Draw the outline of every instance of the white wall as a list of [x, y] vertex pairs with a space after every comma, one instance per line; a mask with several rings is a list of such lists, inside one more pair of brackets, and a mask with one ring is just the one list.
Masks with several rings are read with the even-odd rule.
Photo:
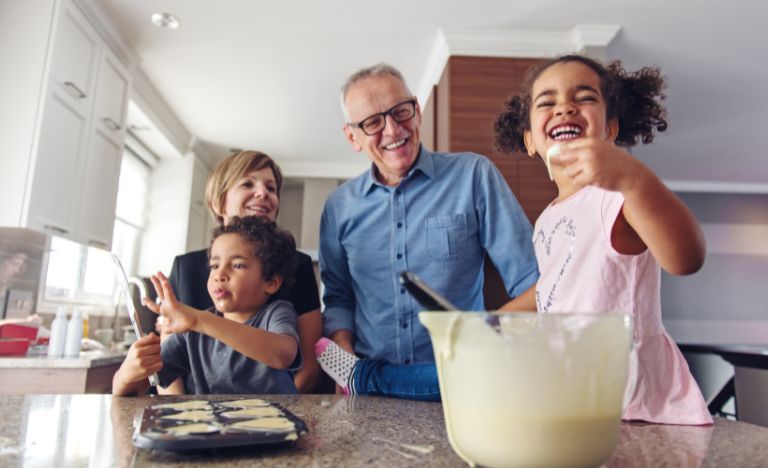
[[315, 256], [319, 243], [319, 231], [321, 214], [328, 195], [337, 188], [340, 182], [338, 179], [318, 178], [294, 178], [285, 180], [282, 191], [277, 222], [280, 226], [293, 234], [298, 248]]
[[182, 158], [161, 160], [153, 171], [150, 184], [150, 193], [148, 203], [148, 224], [143, 239], [141, 257], [139, 261], [138, 271], [140, 276], [148, 276], [155, 273], [159, 270], [169, 274], [175, 256], [186, 252], [192, 182], [194, 163], [194, 157], [191, 153]]
[[302, 221], [301, 248], [306, 250], [317, 251], [319, 244], [319, 234], [320, 220], [325, 202], [329, 194], [338, 187], [339, 183], [337, 179], [325, 179], [311, 178], [305, 180], [302, 209]]
[[289, 231], [294, 237], [297, 247], [301, 247], [302, 211], [303, 187], [303, 180], [296, 179], [284, 180], [280, 196], [280, 207], [276, 221], [279, 226]]
[[664, 324], [677, 342], [715, 344], [768, 344], [768, 241], [768, 194], [722, 194], [686, 193], [680, 195], [700, 221], [707, 241], [707, 255], [703, 269], [692, 276], [679, 277], [663, 274], [661, 294]]

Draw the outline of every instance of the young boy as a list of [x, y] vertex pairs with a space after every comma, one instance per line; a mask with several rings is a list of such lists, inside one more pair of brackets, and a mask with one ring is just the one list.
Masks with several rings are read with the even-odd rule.
[[227, 393], [231, 394], [296, 393], [291, 373], [301, 367], [302, 359], [299, 353], [295, 311], [289, 302], [278, 300], [269, 303], [270, 296], [278, 291], [283, 281], [291, 277], [294, 267], [295, 243], [291, 235], [277, 227], [274, 222], [260, 217], [232, 218], [229, 224], [215, 229], [209, 253], [210, 270], [207, 288], [215, 306], [208, 311], [195, 309], [178, 302], [166, 277], [160, 272], [151, 278], [159, 297], [156, 304], [145, 299], [144, 305], [165, 318], [165, 332], [171, 333], [160, 345], [160, 338], [153, 334], [145, 336], [133, 343], [125, 360], [113, 379], [113, 395], [131, 395], [144, 392], [149, 387], [148, 376], [157, 372], [162, 387], [168, 386], [180, 377], [184, 377], [187, 392], [199, 394]]

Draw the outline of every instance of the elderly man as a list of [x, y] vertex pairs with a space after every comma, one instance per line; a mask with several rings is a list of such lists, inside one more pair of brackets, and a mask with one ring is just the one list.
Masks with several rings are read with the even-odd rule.
[[469, 153], [446, 154], [428, 151], [419, 142], [421, 112], [418, 101], [409, 90], [399, 70], [381, 63], [361, 70], [351, 76], [342, 88], [341, 102], [346, 122], [343, 128], [346, 138], [356, 152], [364, 151], [373, 163], [370, 170], [339, 187], [329, 196], [322, 215], [320, 237], [320, 269], [325, 288], [324, 333], [334, 341], [320, 340], [315, 349], [322, 367], [348, 392], [431, 400], [439, 399], [432, 347], [427, 331], [418, 320], [419, 305], [398, 282], [398, 273], [408, 269], [462, 310], [483, 310], [483, 264], [486, 251], [503, 278], [508, 293], [514, 297], [526, 291], [539, 278], [531, 241], [531, 226], [501, 174], [485, 156]]

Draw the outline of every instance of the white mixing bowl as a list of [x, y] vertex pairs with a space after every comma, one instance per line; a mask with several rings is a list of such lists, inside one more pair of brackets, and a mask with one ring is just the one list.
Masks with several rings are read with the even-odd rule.
[[441, 312], [420, 312], [419, 319], [430, 332], [436, 360], [447, 431], [451, 445], [459, 456], [470, 464], [495, 467], [518, 466], [598, 466], [609, 458], [616, 445], [628, 370], [628, 364], [632, 338], [630, 317], [623, 314], [602, 314], [594, 315], [517, 313], [495, 314], [472, 312]]

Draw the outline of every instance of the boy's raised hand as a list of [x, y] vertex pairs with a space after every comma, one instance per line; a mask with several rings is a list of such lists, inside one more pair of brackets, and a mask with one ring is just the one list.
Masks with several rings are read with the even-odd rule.
[[202, 311], [190, 307], [178, 301], [167, 278], [161, 271], [151, 277], [151, 279], [157, 294], [157, 302], [153, 302], [144, 297], [143, 304], [153, 312], [164, 316], [163, 332], [178, 333], [182, 333], [190, 330], [194, 330], [198, 322], [198, 316]]
[[648, 170], [645, 166], [611, 141], [595, 138], [580, 138], [569, 142], [560, 144], [558, 153], [550, 158], [550, 163], [554, 166], [562, 166], [565, 174], [578, 186], [594, 185], [607, 190], [624, 192], [630, 189], [636, 178]]

